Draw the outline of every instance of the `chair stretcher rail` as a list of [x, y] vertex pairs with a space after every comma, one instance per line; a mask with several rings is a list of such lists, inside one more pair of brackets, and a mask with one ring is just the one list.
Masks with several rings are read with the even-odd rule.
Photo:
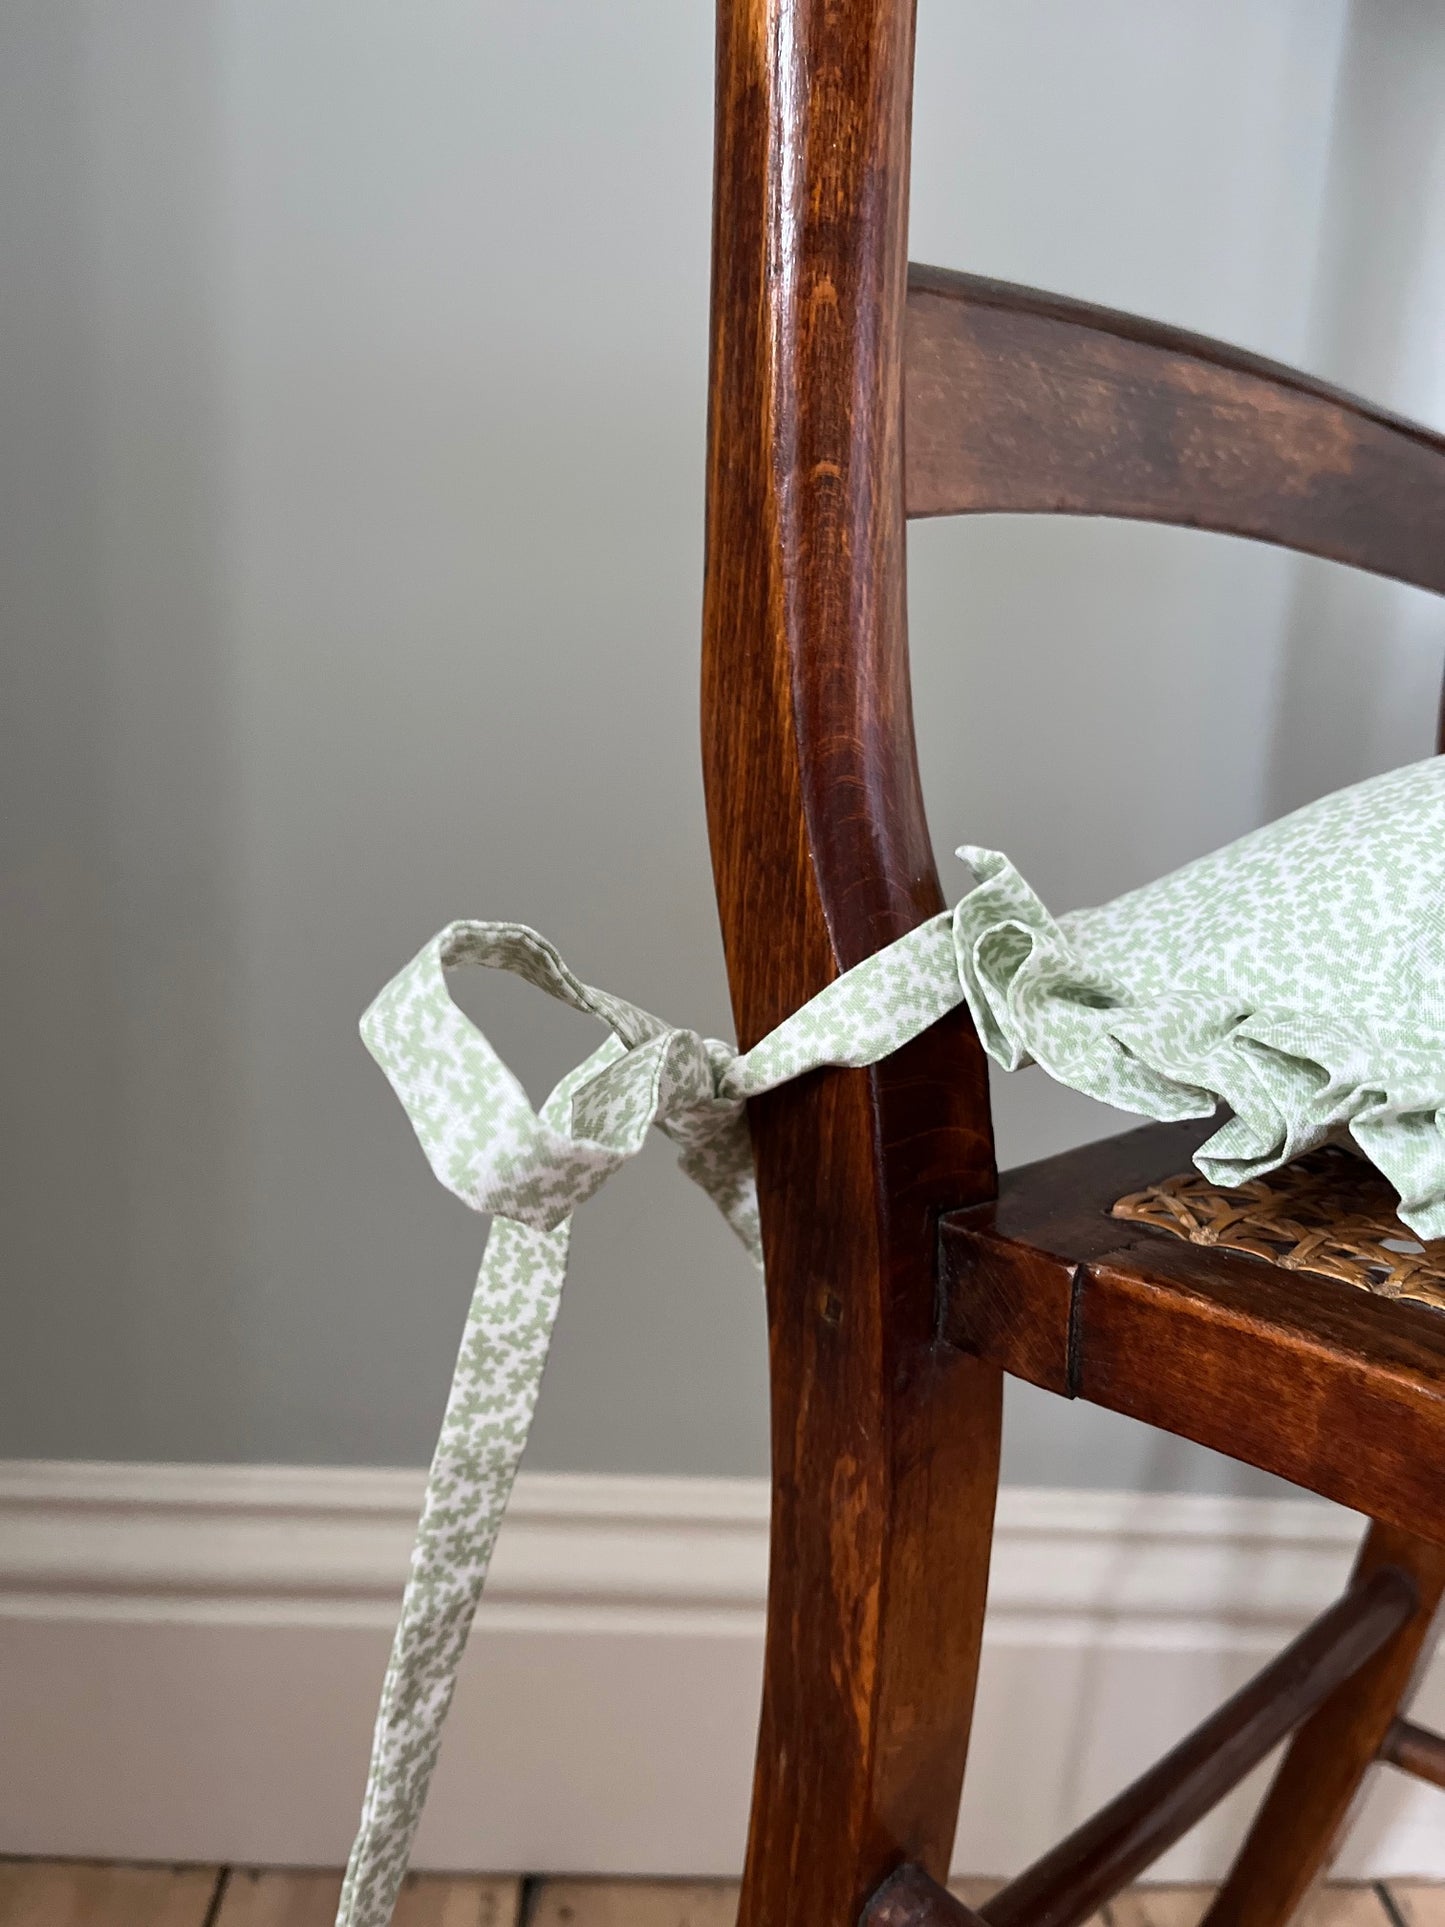
[[1332, 1693], [1379, 1652], [1417, 1608], [1414, 1582], [1398, 1567], [1386, 1566], [1357, 1582], [1269, 1664], [1145, 1774], [973, 1914], [917, 1869], [907, 1869], [880, 1889], [863, 1917], [863, 1927], [964, 1927], [976, 1919], [986, 1927], [1077, 1927], [1193, 1826]]

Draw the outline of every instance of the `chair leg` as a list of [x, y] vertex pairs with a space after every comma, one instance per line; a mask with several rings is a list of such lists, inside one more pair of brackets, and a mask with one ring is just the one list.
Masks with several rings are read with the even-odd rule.
[[835, 1427], [826, 1395], [800, 1401], [801, 1423], [775, 1428], [772, 1558], [762, 1719], [739, 1927], [853, 1927], [879, 1884], [905, 1861], [946, 1876], [967, 1751], [994, 1513], [1001, 1400], [1001, 1375], [982, 1361], [937, 1347], [918, 1356], [876, 1441], [865, 1424]]
[[1324, 1873], [1349, 1822], [1365, 1777], [1432, 1646], [1431, 1634], [1445, 1583], [1445, 1548], [1376, 1522], [1366, 1535], [1354, 1569], [1359, 1576], [1388, 1564], [1402, 1568], [1414, 1581], [1419, 1601], [1417, 1609], [1380, 1653], [1328, 1699], [1298, 1731], [1284, 1757], [1232, 1869], [1206, 1917], [1203, 1927], [1280, 1927]]

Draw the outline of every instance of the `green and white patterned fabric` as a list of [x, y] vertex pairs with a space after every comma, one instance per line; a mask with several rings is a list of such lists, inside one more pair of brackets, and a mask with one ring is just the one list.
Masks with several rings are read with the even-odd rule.
[[[1401, 1193], [1401, 1218], [1423, 1239], [1445, 1236], [1445, 762], [1431, 759], [1331, 796], [1112, 904], [1054, 919], [1002, 853], [968, 846], [959, 851], [979, 881], [959, 902], [837, 980], [745, 1055], [580, 983], [546, 940], [520, 924], [455, 922], [433, 939], [366, 1012], [362, 1035], [401, 1099], [437, 1178], [476, 1210], [494, 1214], [427, 1489], [375, 1734], [361, 1823], [342, 1894], [337, 1927], [387, 1927], [400, 1888], [461, 1656], [531, 1420], [564, 1280], [571, 1214], [659, 1127], [679, 1146], [681, 1167], [710, 1194], [756, 1261], [762, 1262], [745, 1100], [818, 1066], [875, 1064], [965, 1001], [990, 1056], [1009, 1070], [1033, 1061], [1066, 1085], [1155, 1120], [1208, 1116], [1222, 1103], [1233, 1113], [1195, 1158], [1213, 1182], [1243, 1183], [1346, 1129]], [[482, 1035], [451, 1001], [444, 972], [468, 962], [507, 970], [609, 1026], [608, 1041], [559, 1084], [538, 1113]]]
[[981, 883], [954, 913], [963, 987], [988, 1052], [1007, 1069], [1033, 1060], [1059, 1081], [1122, 1108], [1157, 1120], [1207, 1116], [1221, 1103], [1234, 1113], [1194, 1159], [1210, 1181], [1229, 1186], [1263, 1174], [1345, 1130], [1401, 1194], [1400, 1217], [1423, 1239], [1445, 1235], [1445, 758], [1433, 757], [1324, 798], [1108, 905], [1053, 919], [1006, 859], [992, 851], [963, 850]]

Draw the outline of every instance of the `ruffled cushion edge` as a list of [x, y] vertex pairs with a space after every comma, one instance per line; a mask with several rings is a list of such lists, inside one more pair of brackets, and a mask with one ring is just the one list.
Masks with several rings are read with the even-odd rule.
[[[1422, 1240], [1445, 1237], [1445, 1081], [1441, 1058], [1407, 1044], [1382, 1045], [1317, 1014], [1248, 1008], [1222, 1013], [1217, 999], [1193, 993], [1141, 1002], [1091, 971], [1068, 935], [1003, 852], [967, 845], [957, 852], [979, 879], [951, 914], [955, 956], [962, 991], [985, 1050], [1005, 1070], [1035, 1063], [1056, 1081], [1106, 1103], [1161, 1122], [1211, 1116], [1224, 1104], [1232, 1114], [1195, 1154], [1195, 1166], [1212, 1182], [1229, 1188], [1266, 1174], [1344, 1130], [1399, 1193], [1398, 1217]], [[1387, 1089], [1381, 1080], [1383, 1054], [1392, 1058]]]

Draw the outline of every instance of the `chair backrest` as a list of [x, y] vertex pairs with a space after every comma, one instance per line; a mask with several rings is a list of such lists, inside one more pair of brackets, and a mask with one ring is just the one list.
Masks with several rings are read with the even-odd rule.
[[1212, 340], [1091, 305], [973, 276], [914, 266], [909, 273], [905, 355], [906, 501], [910, 517], [998, 510], [1113, 516], [1165, 522], [1240, 535], [1349, 564], [1434, 591], [1445, 592], [1445, 438], [1286, 367]]
[[[917, 775], [909, 700], [903, 547], [905, 516], [1000, 510], [1127, 516], [1245, 534], [1445, 592], [1445, 439], [1294, 372], [1211, 341], [1087, 305], [905, 262], [914, 0], [720, 0], [704, 666], [704, 760], [715, 873], [739, 1037], [745, 1047], [834, 976], [941, 906]], [[872, 1178], [887, 1192], [919, 1183], [917, 1170], [894, 1165], [893, 1131], [908, 1141], [906, 1164], [947, 1167], [954, 1205], [986, 1197], [994, 1181], [986, 1085], [977, 1047], [963, 1022], [939, 1027], [923, 1048], [871, 1075]], [[760, 1118], [764, 1191], [774, 1158], [769, 1114], [798, 1108], [780, 1100]], [[802, 1144], [779, 1156], [794, 1183]]]

